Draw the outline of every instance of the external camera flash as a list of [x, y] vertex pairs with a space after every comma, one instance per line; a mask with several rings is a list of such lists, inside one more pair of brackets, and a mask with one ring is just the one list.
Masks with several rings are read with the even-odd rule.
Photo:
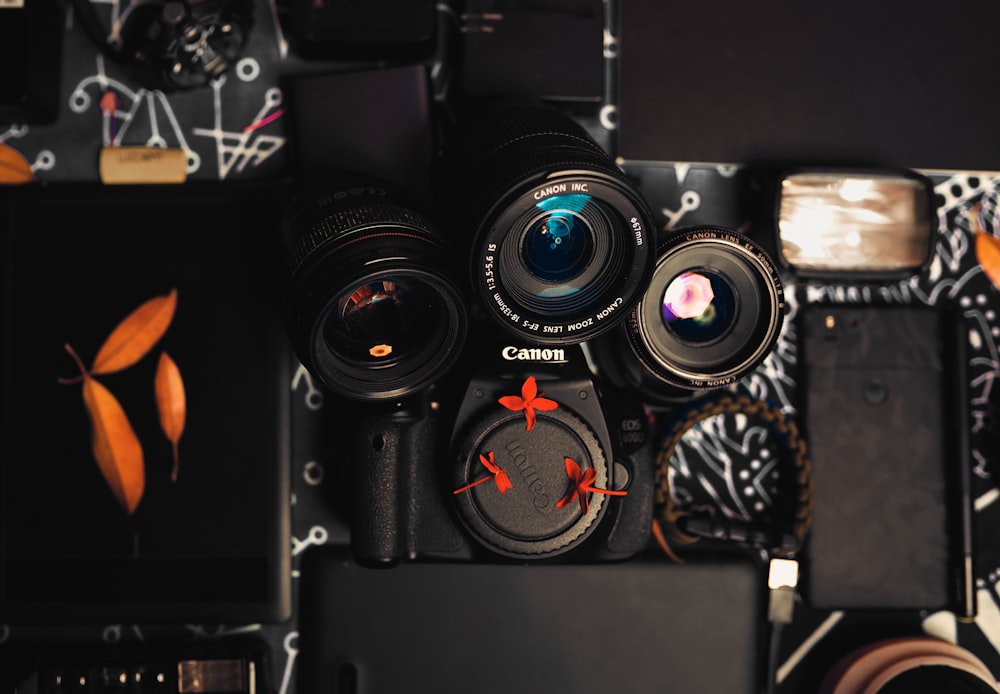
[[781, 178], [778, 192], [777, 219], [778, 242], [781, 261], [802, 276], [830, 276], [846, 274], [874, 279], [900, 277], [919, 272], [930, 260], [936, 223], [931, 182], [925, 177], [913, 173], [818, 170], [793, 172]]

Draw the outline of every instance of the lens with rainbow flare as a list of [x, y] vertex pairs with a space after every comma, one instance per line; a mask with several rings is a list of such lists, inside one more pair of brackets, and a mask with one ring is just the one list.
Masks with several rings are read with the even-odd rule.
[[629, 384], [667, 400], [686, 397], [692, 392], [724, 386], [735, 382], [759, 365], [769, 355], [782, 326], [785, 306], [783, 290], [775, 264], [754, 241], [735, 231], [712, 225], [674, 231], [660, 246], [651, 284], [623, 328], [631, 354], [612, 347], [606, 351], [621, 365], [620, 370]]
[[662, 315], [664, 323], [668, 330], [682, 340], [695, 344], [704, 344], [724, 337], [732, 327], [739, 312], [738, 295], [725, 276], [706, 268], [700, 268], [696, 271], [684, 271], [668, 283], [662, 299]]

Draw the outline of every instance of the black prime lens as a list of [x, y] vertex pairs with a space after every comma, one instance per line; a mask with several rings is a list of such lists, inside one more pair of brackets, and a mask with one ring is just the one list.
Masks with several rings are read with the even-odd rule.
[[517, 336], [545, 344], [572, 344], [594, 337], [620, 322], [641, 296], [650, 276], [654, 259], [650, 215], [638, 191], [580, 125], [570, 117], [547, 105], [519, 102], [486, 104], [466, 119], [455, 144], [461, 155], [451, 157], [451, 180], [445, 206], [462, 210], [456, 225], [469, 240], [474, 293], [490, 315]]
[[730, 385], [761, 363], [769, 353], [780, 332], [784, 316], [784, 292], [775, 265], [760, 247], [744, 235], [722, 227], [701, 226], [675, 232], [660, 246], [652, 279], [643, 297], [622, 327], [639, 371], [625, 367], [633, 373], [632, 383], [648, 391], [687, 392]]
[[404, 203], [399, 194], [378, 183], [317, 185], [300, 194], [285, 217], [283, 236], [290, 277], [285, 317], [296, 354], [309, 371], [335, 392], [360, 400], [380, 400], [403, 397], [439, 379], [458, 357], [466, 330], [466, 318], [459, 289], [449, 275], [445, 241], [427, 218]]

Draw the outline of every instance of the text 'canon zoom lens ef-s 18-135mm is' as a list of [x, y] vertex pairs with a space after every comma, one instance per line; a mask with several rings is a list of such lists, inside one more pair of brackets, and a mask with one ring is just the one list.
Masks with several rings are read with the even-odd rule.
[[542, 344], [570, 344], [584, 341], [615, 326], [639, 300], [649, 280], [655, 253], [655, 236], [647, 206], [632, 183], [576, 121], [552, 107], [531, 102], [498, 102], [478, 105], [467, 114], [450, 147], [442, 207], [453, 212], [453, 235], [468, 247], [473, 293], [488, 314], [518, 337]]

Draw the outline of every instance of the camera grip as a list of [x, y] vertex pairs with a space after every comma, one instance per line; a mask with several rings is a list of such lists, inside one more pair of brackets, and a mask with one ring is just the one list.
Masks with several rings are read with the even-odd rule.
[[654, 512], [655, 467], [651, 450], [647, 444], [627, 455], [630, 479], [627, 497], [621, 503], [621, 510], [610, 530], [607, 541], [607, 548], [613, 555], [630, 556], [642, 551], [648, 543]]
[[352, 464], [351, 546], [356, 559], [363, 564], [389, 565], [400, 559], [412, 558], [441, 545], [450, 548], [463, 544], [447, 515], [438, 477], [439, 445], [446, 440], [441, 434], [442, 418], [421, 405], [411, 408], [397, 408], [361, 418], [356, 423]]

